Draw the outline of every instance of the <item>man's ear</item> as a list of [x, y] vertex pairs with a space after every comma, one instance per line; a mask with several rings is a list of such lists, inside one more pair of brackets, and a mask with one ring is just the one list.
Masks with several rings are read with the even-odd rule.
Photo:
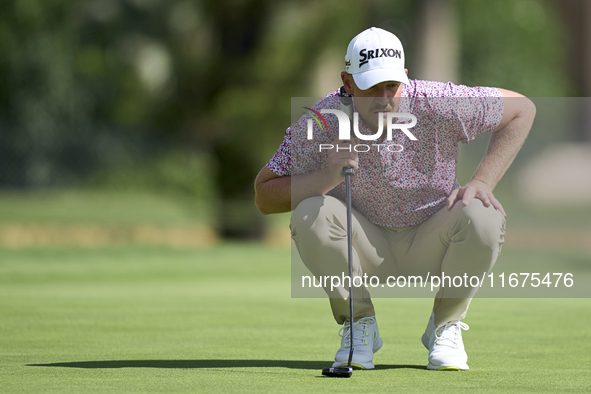
[[344, 86], [347, 93], [353, 95], [354, 89], [354, 81], [352, 75], [344, 71], [342, 72], [341, 73], [341, 78]]

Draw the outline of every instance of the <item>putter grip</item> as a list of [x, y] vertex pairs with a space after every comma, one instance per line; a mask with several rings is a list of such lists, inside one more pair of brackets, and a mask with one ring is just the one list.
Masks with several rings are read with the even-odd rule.
[[344, 176], [345, 175], [354, 175], [355, 173], [355, 171], [353, 167], [344, 167], [342, 172]]

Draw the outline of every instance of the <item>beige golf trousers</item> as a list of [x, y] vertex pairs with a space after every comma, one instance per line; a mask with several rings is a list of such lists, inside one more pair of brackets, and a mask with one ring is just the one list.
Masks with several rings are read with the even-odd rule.
[[[381, 227], [371, 223], [361, 214], [353, 208], [352, 218], [353, 276], [376, 276], [383, 280], [390, 276], [431, 275], [470, 276], [481, 276], [492, 269], [501, 250], [505, 233], [505, 217], [493, 207], [486, 207], [479, 199], [473, 199], [466, 207], [459, 200], [450, 211], [443, 208], [426, 221], [418, 225], [402, 228]], [[345, 202], [330, 196], [313, 196], [302, 201], [293, 212], [291, 218], [291, 229], [292, 237], [302, 260], [314, 276], [348, 275], [346, 208]], [[441, 286], [435, 297], [433, 310], [436, 326], [464, 318], [471, 300], [478, 288], [466, 287]], [[334, 317], [340, 325], [349, 318], [348, 283], [334, 289], [323, 287], [328, 295]], [[355, 319], [375, 315], [369, 291], [363, 286], [353, 288]]]

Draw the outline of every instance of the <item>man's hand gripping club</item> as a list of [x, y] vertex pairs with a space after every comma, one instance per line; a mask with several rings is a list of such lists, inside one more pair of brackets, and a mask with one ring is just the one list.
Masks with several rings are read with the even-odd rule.
[[351, 140], [342, 140], [336, 139], [332, 142], [333, 148], [328, 151], [328, 161], [326, 169], [327, 176], [335, 186], [341, 183], [344, 179], [346, 173], [349, 172], [352, 176], [358, 168], [358, 154], [353, 147], [359, 143], [359, 139], [355, 137]]

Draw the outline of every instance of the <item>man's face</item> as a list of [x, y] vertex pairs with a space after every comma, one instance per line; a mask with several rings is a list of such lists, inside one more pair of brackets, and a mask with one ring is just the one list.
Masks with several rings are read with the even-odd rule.
[[397, 112], [399, 106], [402, 89], [402, 83], [395, 81], [388, 81], [377, 84], [366, 90], [362, 90], [358, 88], [350, 74], [344, 73], [343, 80], [346, 89], [349, 94], [353, 94], [356, 109], [363, 120], [373, 132], [377, 131], [379, 126], [379, 112], [383, 112], [383, 124], [385, 128], [387, 117], [387, 112]]

